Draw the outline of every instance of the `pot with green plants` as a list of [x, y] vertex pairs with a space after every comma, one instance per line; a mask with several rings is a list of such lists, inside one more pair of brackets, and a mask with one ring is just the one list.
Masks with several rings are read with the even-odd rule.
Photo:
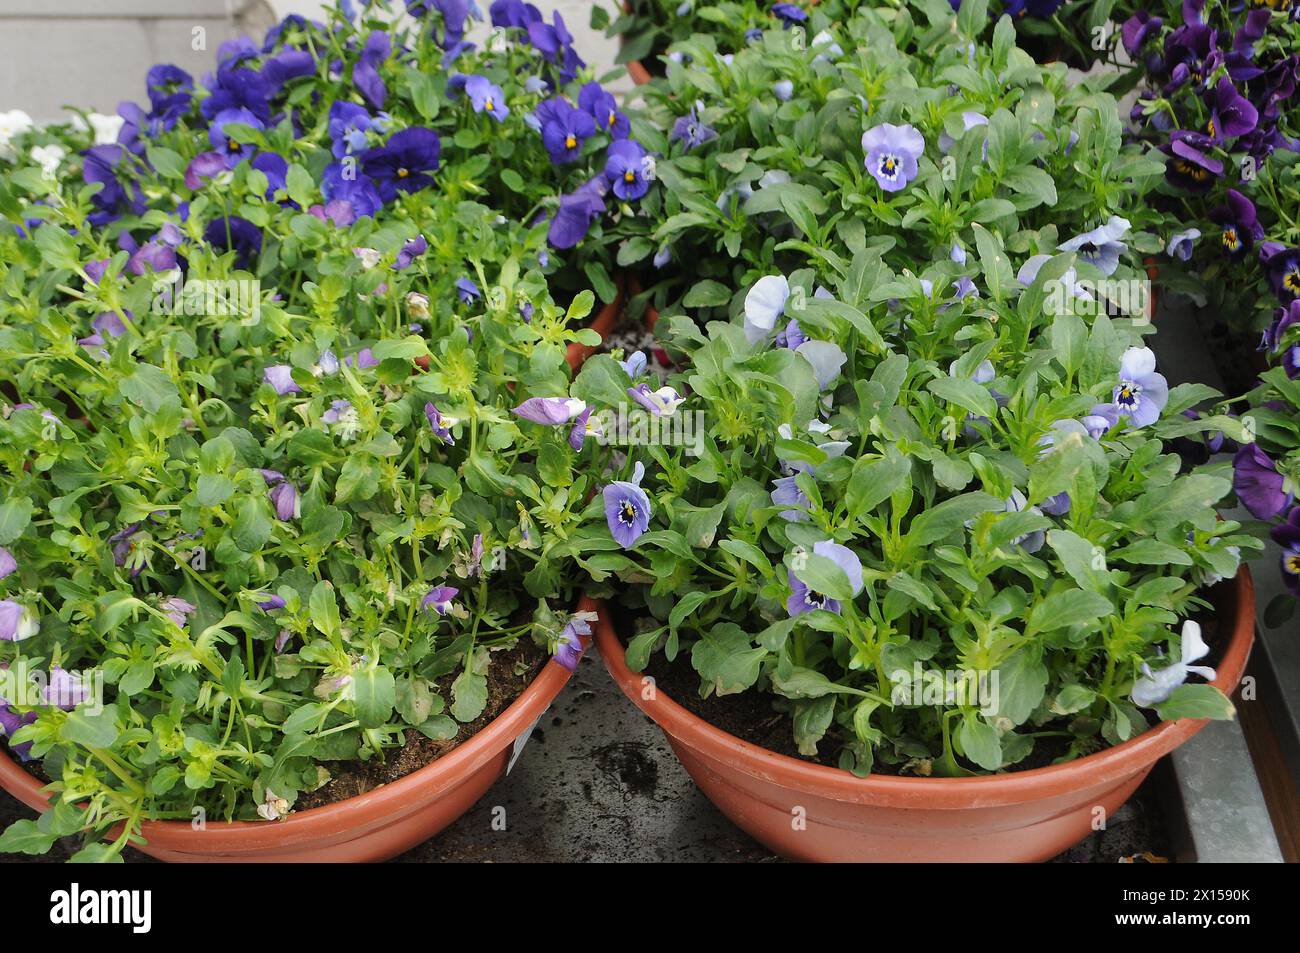
[[576, 664], [592, 617], [576, 609], [572, 567], [560, 544], [577, 528], [593, 485], [561, 424], [586, 420], [570, 389], [569, 347], [600, 343], [584, 321], [608, 272], [602, 262], [610, 196], [630, 214], [651, 181], [625, 118], [546, 23], [536, 37], [507, 23], [482, 53], [458, 42], [464, 25], [434, 14], [408, 28], [372, 7], [354, 22], [346, 4], [320, 24], [289, 17], [261, 45], [228, 43], [206, 90], [174, 66], [149, 71], [149, 108], [125, 106], [114, 139], [50, 158], [50, 135], [71, 146], [74, 133], [21, 129], [0, 168], [0, 285], [6, 319], [0, 331], [0, 697], [0, 785], [40, 813], [0, 835], [0, 852], [43, 852], [64, 835], [83, 839], [75, 860], [116, 860], [128, 845], [168, 860], [377, 860], [408, 849], [452, 822], [498, 779]]
[[[639, 355], [596, 355], [582, 368], [572, 391], [589, 405], [609, 478], [567, 547], [592, 577], [591, 594], [609, 600], [595, 634], [605, 664], [628, 697], [658, 723], [702, 790], [735, 822], [781, 854], [808, 860], [1045, 860], [1080, 840], [1129, 797], [1156, 762], [1212, 718], [1228, 718], [1253, 635], [1253, 588], [1239, 561], [1260, 543], [1214, 510], [1232, 489], [1226, 463], [1189, 467], [1169, 446], [1172, 439], [1217, 431], [1248, 440], [1242, 422], [1202, 410], [1220, 396], [1201, 384], [1170, 386], [1156, 363], [1143, 310], [1121, 309], [1125, 282], [1144, 281], [1141, 256], [1164, 221], [1128, 205], [1162, 174], [1159, 160], [1121, 146], [1113, 102], [1095, 94], [1063, 116], [1002, 20], [990, 47], [971, 46], [949, 25], [934, 69], [968, 89], [997, 89], [1004, 103], [975, 124], [945, 86], [889, 86], [891, 33], [874, 31], [880, 87], [863, 94], [841, 78], [838, 115], [797, 126], [823, 148], [809, 164], [838, 190], [819, 208], [802, 170], [756, 189], [773, 241], [738, 246], [760, 273], [660, 321], [658, 334], [680, 370], [657, 388]], [[786, 153], [774, 146], [736, 160], [751, 182]], [[1097, 227], [1064, 239], [1058, 225], [1064, 214]]]

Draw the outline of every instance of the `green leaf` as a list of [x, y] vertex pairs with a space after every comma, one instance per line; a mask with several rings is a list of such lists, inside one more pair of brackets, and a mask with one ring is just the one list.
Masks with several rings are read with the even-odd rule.
[[374, 668], [364, 669], [354, 674], [353, 681], [355, 713], [363, 729], [378, 728], [387, 723], [393, 712], [396, 700], [396, 685], [394, 675], [385, 667], [381, 665]]
[[1025, 723], [1043, 699], [1048, 681], [1048, 671], [1042, 662], [1034, 657], [1030, 649], [1024, 648], [1014, 654], [995, 669], [997, 676], [995, 701], [997, 714], [1009, 719], [1014, 726]]
[[47, 853], [57, 839], [54, 835], [39, 830], [36, 821], [25, 819], [13, 822], [0, 836], [0, 854], [21, 853], [31, 855], [37, 855]]
[[1186, 684], [1177, 687], [1166, 701], [1158, 705], [1156, 711], [1160, 718], [1167, 721], [1182, 718], [1229, 720], [1235, 718], [1235, 709], [1231, 701], [1218, 688], [1208, 684]]
[[977, 249], [987, 288], [991, 297], [996, 301], [1001, 301], [1004, 296], [1004, 289], [1010, 287], [1014, 279], [1014, 274], [1001, 242], [976, 221], [972, 226], [975, 235]]
[[733, 623], [722, 623], [712, 627], [692, 648], [692, 665], [704, 681], [711, 684], [718, 695], [732, 694], [750, 688], [757, 680], [767, 650], [751, 644], [750, 636], [739, 626]]
[[800, 556], [789, 556], [791, 568], [797, 578], [812, 591], [839, 601], [851, 601], [855, 595], [850, 581], [844, 570], [830, 558], [812, 553], [807, 553]]
[[871, 461], [860, 458], [856, 461], [846, 489], [846, 504], [850, 513], [860, 518], [871, 514], [881, 502], [887, 499], [908, 481], [911, 470], [910, 458], [901, 455], [891, 446], [887, 456]]
[[997, 415], [998, 408], [996, 400], [987, 387], [968, 378], [940, 377], [932, 380], [927, 384], [927, 389], [943, 400], [978, 416], [990, 419]]
[[697, 283], [688, 290], [682, 300], [682, 306], [688, 308], [695, 308], [726, 305], [730, 302], [732, 295], [732, 290], [725, 285], [713, 280], [706, 280]]
[[156, 413], [166, 404], [178, 404], [180, 400], [178, 389], [166, 372], [156, 366], [145, 363], [138, 363], [119, 381], [119, 390], [128, 400], [140, 406], [149, 413]]
[[173, 150], [158, 146], [147, 146], [146, 153], [149, 164], [163, 177], [169, 179], [183, 179], [186, 169], [185, 159], [178, 153]]
[[254, 553], [259, 551], [269, 539], [274, 529], [267, 503], [259, 497], [246, 497], [240, 502], [236, 515], [233, 537], [236, 546], [245, 553]]
[[995, 729], [973, 714], [968, 714], [963, 718], [957, 733], [957, 739], [966, 757], [986, 770], [993, 771], [1001, 767], [1003, 758], [1000, 737]]
[[308, 603], [311, 620], [316, 629], [331, 639], [337, 639], [341, 634], [341, 622], [333, 584], [328, 581], [319, 581], [313, 587]]
[[68, 713], [66, 718], [59, 730], [61, 739], [70, 744], [77, 744], [87, 748], [110, 748], [118, 737], [118, 731], [115, 723], [114, 710], [107, 709], [93, 715], [79, 709]]
[[485, 677], [466, 668], [454, 681], [452, 687], [453, 702], [449, 710], [458, 722], [465, 723], [475, 720], [484, 710], [488, 701], [487, 682]]
[[1004, 502], [989, 494], [980, 492], [972, 492], [949, 499], [918, 514], [911, 522], [906, 538], [911, 547], [924, 547], [947, 537], [981, 513], [1004, 509]]
[[14, 542], [25, 530], [29, 523], [34, 510], [34, 506], [30, 498], [25, 496], [12, 499], [0, 505], [0, 544], [8, 544]]
[[310, 173], [300, 165], [295, 163], [289, 167], [286, 176], [286, 189], [290, 198], [304, 209], [313, 205], [316, 197], [316, 185]]
[[1031, 612], [1028, 620], [1027, 631], [1046, 632], [1081, 624], [1091, 623], [1114, 612], [1115, 608], [1109, 599], [1096, 592], [1076, 589], [1069, 589], [1052, 593], [1036, 605]]

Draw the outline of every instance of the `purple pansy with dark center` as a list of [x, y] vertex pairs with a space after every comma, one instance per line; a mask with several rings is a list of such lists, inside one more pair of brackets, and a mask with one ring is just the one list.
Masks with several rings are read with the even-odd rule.
[[635, 464], [632, 481], [615, 481], [603, 488], [603, 503], [608, 526], [614, 539], [625, 549], [631, 548], [648, 528], [653, 512], [650, 500], [640, 485], [644, 475], [644, 465], [639, 461]]
[[1264, 334], [1263, 347], [1276, 355], [1280, 355], [1280, 362], [1290, 379], [1300, 378], [1300, 340], [1288, 333], [1292, 327], [1300, 327], [1300, 300], [1294, 300], [1287, 306], [1276, 310], [1274, 320]]
[[866, 154], [864, 162], [867, 170], [886, 192], [895, 192], [901, 190], [918, 174], [918, 158], [924, 153], [925, 142], [920, 132], [910, 125], [898, 126], [883, 122], [864, 133], [862, 139], [862, 148]]
[[1264, 231], [1258, 222], [1255, 206], [1251, 200], [1234, 189], [1228, 189], [1225, 194], [1226, 204], [1211, 211], [1210, 219], [1221, 227], [1221, 243], [1224, 251], [1231, 259], [1242, 259], [1254, 246], [1255, 241], [1263, 237]]
[[255, 130], [261, 130], [265, 128], [261, 120], [246, 108], [240, 107], [221, 111], [213, 120], [208, 131], [208, 138], [215, 151], [221, 154], [226, 168], [232, 169], [242, 161], [252, 155], [254, 149], [252, 145], [239, 142], [227, 130], [228, 126], [241, 125], [248, 126]]
[[1203, 193], [1209, 191], [1215, 181], [1223, 172], [1223, 163], [1205, 154], [1185, 132], [1174, 136], [1169, 144], [1160, 148], [1171, 156], [1166, 163], [1166, 178], [1170, 183], [1193, 193]]
[[670, 134], [670, 141], [682, 143], [687, 151], [717, 138], [717, 132], [702, 121], [699, 114], [702, 109], [702, 104], [697, 102], [691, 108], [687, 115], [677, 118]]
[[1300, 298], [1300, 248], [1285, 248], [1273, 252], [1263, 259], [1271, 287], [1284, 306]]
[[[1168, 400], [1168, 385], [1165, 377], [1155, 371], [1156, 359], [1154, 352], [1145, 347], [1131, 347], [1122, 355], [1118, 381], [1112, 393], [1112, 404], [1118, 417], [1126, 417], [1133, 428], [1140, 428], [1155, 423]], [[1092, 414], [1098, 414], [1095, 407]]]
[[1127, 244], [1121, 240], [1130, 230], [1130, 221], [1121, 217], [1112, 215], [1106, 224], [1062, 243], [1058, 247], [1059, 251], [1076, 251], [1080, 258], [1097, 268], [1104, 274], [1108, 276], [1112, 275], [1118, 266], [1120, 257], [1127, 249]]
[[[788, 582], [792, 591], [787, 601], [787, 612], [793, 617], [820, 609], [836, 613], [840, 612], [841, 605], [839, 601], [809, 588], [792, 570], [788, 570]], [[813, 545], [813, 554], [831, 560], [843, 571], [855, 596], [862, 590], [864, 582], [861, 562], [853, 551], [846, 546], [828, 541], [819, 541]]]
[[1254, 105], [1237, 91], [1232, 82], [1226, 77], [1222, 77], [1216, 85], [1213, 98], [1211, 119], [1207, 131], [1212, 140], [1217, 143], [1227, 138], [1237, 138], [1247, 135], [1255, 130], [1259, 120], [1259, 115]]
[[1300, 597], [1300, 507], [1293, 507], [1284, 522], [1272, 529], [1271, 537], [1282, 549], [1280, 564], [1283, 581], [1293, 595]]

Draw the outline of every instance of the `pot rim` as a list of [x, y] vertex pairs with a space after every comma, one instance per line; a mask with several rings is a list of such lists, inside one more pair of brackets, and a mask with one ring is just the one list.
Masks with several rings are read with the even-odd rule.
[[[1066, 763], [1021, 771], [965, 778], [929, 778], [874, 775], [861, 779], [844, 770], [799, 760], [740, 739], [716, 727], [678, 704], [657, 687], [653, 702], [641, 698], [641, 675], [627, 668], [623, 648], [602, 601], [596, 600], [595, 642], [608, 672], [628, 698], [678, 743], [683, 744], [752, 777], [835, 800], [904, 807], [953, 810], [1023, 803], [1105, 784], [1141, 771], [1200, 731], [1208, 721], [1186, 718], [1158, 724], [1126, 742]], [[1220, 592], [1215, 605], [1229, 604], [1230, 629], [1213, 684], [1229, 696], [1241, 679], [1254, 637], [1254, 583], [1247, 567], [1242, 566], [1236, 577], [1214, 588]]]
[[[288, 846], [324, 839], [337, 840], [340, 832], [372, 828], [374, 820], [398, 818], [477, 771], [517, 739], [543, 714], [573, 674], [551, 658], [520, 695], [484, 728], [446, 754], [410, 774], [358, 796], [292, 814], [279, 821], [213, 821], [197, 832], [187, 820], [143, 820], [140, 833], [152, 849], [252, 852], [269, 845]], [[43, 812], [51, 804], [42, 782], [22, 768], [6, 749], [0, 757], [0, 786], [31, 808]]]

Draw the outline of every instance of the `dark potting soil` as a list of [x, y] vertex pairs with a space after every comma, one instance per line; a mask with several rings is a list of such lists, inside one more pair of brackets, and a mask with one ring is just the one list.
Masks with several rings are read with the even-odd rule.
[[[411, 727], [406, 730], [404, 747], [386, 751], [382, 760], [377, 757], [365, 762], [359, 761], [339, 765], [334, 769], [332, 779], [320, 788], [303, 794], [294, 805], [295, 812], [323, 806], [361, 795], [413, 773], [448, 753], [483, 729], [521, 695], [547, 662], [547, 655], [530, 638], [521, 638], [514, 648], [492, 653], [487, 676], [488, 702], [480, 716], [472, 722], [460, 725], [455, 738], [434, 741]], [[451, 673], [438, 683], [437, 688], [444, 698], [450, 698], [450, 687], [456, 673]]]

